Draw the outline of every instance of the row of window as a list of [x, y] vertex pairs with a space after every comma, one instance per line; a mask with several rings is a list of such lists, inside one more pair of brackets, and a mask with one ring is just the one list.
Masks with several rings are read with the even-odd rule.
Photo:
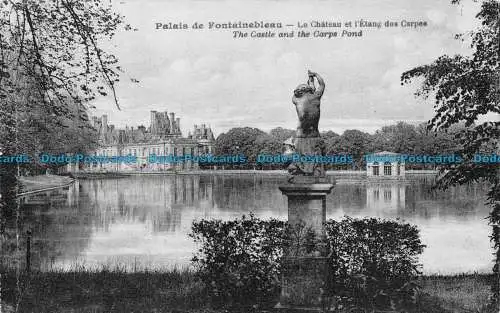
[[[384, 175], [385, 176], [391, 176], [392, 174], [392, 167], [391, 163], [386, 162], [383, 167]], [[373, 166], [372, 168], [373, 172], [373, 176], [379, 176], [379, 166]], [[397, 173], [395, 173], [399, 176], [401, 173], [399, 163], [397, 167], [396, 165]]]
[[[112, 156], [116, 154], [112, 152], [114, 151], [112, 150], [103, 150], [99, 155], [108, 156]], [[93, 154], [97, 156], [99, 154], [96, 152]]]
[[[170, 153], [177, 156], [178, 151], [177, 147], [173, 147], [173, 149], [169, 151], [168, 147], [162, 150], [161, 148], [157, 147], [151, 148], [143, 148], [141, 156], [146, 156], [147, 154], [152, 155], [152, 154], [161, 155], [167, 155]], [[130, 149], [124, 149], [124, 155], [130, 155], [137, 156], [142, 151], [139, 149], [128, 148]], [[189, 150], [191, 155], [195, 155], [195, 148], [193, 147], [188, 150], [183, 146], [181, 155], [186, 155]], [[103, 150], [101, 155], [108, 156], [112, 156], [117, 154], [111, 150]], [[203, 153], [207, 154], [211, 152], [209, 147], [204, 147], [204, 149], [200, 149], [198, 153]], [[95, 156], [99, 153], [95, 152]]]

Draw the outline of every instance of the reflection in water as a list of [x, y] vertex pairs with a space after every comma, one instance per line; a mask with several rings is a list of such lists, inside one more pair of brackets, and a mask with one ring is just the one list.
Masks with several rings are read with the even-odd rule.
[[62, 260], [69, 260], [88, 248], [92, 233], [91, 222], [93, 217], [86, 204], [86, 199], [80, 194], [80, 187], [78, 182], [68, 189], [59, 191], [50, 191], [39, 193], [20, 199], [21, 204], [19, 229], [21, 234], [21, 255], [19, 259], [24, 268], [24, 258], [26, 239], [25, 234], [28, 229], [32, 231], [31, 258], [32, 268], [37, 269], [49, 268]]
[[374, 212], [383, 211], [388, 208], [392, 210], [396, 210], [398, 212], [405, 207], [405, 196], [406, 186], [403, 184], [394, 183], [390, 184], [373, 183], [366, 186], [366, 211], [370, 212]]
[[[188, 235], [192, 221], [203, 218], [232, 219], [251, 212], [262, 218], [272, 217], [286, 219], [286, 199], [277, 188], [287, 179], [282, 176], [179, 175], [159, 176], [136, 176], [122, 179], [91, 180], [78, 182], [65, 191], [55, 191], [34, 195], [26, 198], [22, 208], [24, 223], [34, 230], [34, 266], [43, 270], [51, 266], [68, 268], [77, 264], [84, 264], [89, 266], [122, 264], [155, 267], [174, 265], [188, 265], [195, 247]], [[327, 217], [339, 218], [345, 215], [360, 217], [369, 216], [385, 218], [400, 218], [407, 222], [418, 225], [424, 242], [428, 246], [422, 257], [425, 272], [437, 272], [490, 271], [492, 256], [488, 239], [489, 228], [485, 219], [489, 209], [483, 205], [487, 186], [480, 184], [465, 186], [437, 192], [429, 189], [433, 181], [426, 177], [404, 182], [394, 181], [383, 183], [360, 181], [356, 183], [338, 182], [333, 192], [327, 198]]]

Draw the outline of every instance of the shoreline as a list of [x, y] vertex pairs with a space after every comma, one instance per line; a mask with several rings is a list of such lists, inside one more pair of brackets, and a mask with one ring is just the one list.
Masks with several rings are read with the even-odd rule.
[[[102, 175], [104, 177], [118, 175], [132, 176], [149, 175], [163, 175], [167, 176], [172, 175], [191, 175], [214, 174], [239, 174], [252, 175], [250, 174], [286, 176], [290, 174], [285, 170], [222, 170], [218, 169], [216, 170], [201, 170], [179, 171], [128, 171], [90, 172], [92, 171], [84, 172], [85, 171], [70, 174], [77, 176], [93, 175], [98, 176]], [[325, 172], [327, 176], [333, 176], [337, 175], [344, 176], [354, 176], [358, 177], [363, 176], [367, 176], [366, 171], [342, 170], [329, 170]], [[419, 175], [434, 175], [438, 173], [438, 170], [406, 170], [406, 175], [410, 176]], [[401, 177], [391, 176], [378, 176], [376, 177], [370, 177], [370, 180], [404, 180], [405, 176]]]

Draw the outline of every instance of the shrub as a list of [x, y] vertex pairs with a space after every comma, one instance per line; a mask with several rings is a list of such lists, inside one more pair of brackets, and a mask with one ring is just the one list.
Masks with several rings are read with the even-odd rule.
[[329, 220], [325, 225], [327, 239], [330, 249], [333, 285], [333, 294], [350, 300], [364, 306], [373, 307], [391, 307], [397, 303], [402, 304], [414, 301], [416, 285], [411, 282], [419, 273], [418, 256], [422, 253], [425, 246], [421, 244], [417, 227], [412, 225], [389, 220], [382, 220], [373, 218], [357, 219], [345, 217], [340, 221]]
[[314, 255], [315, 251], [323, 251], [321, 247], [328, 246], [330, 274], [328, 278], [330, 289], [329, 294], [339, 304], [376, 308], [401, 306], [414, 301], [416, 285], [411, 282], [419, 273], [418, 255], [422, 253], [424, 247], [421, 243], [418, 229], [414, 226], [396, 221], [382, 220], [373, 218], [357, 219], [346, 217], [340, 221], [329, 220], [325, 225], [326, 237], [323, 242], [302, 225], [292, 227], [285, 222], [273, 219], [264, 221], [251, 216], [231, 221], [203, 220], [193, 223], [191, 236], [201, 247], [192, 259], [215, 305], [228, 304], [248, 305], [275, 300], [279, 292], [281, 265], [285, 250], [291, 256]]
[[206, 285], [213, 301], [215, 306], [236, 304], [241, 305], [248, 305], [272, 301], [278, 293], [280, 280], [279, 272], [281, 259], [283, 255], [283, 248], [285, 233], [285, 222], [274, 219], [263, 221], [251, 215], [234, 221], [204, 220], [193, 223], [191, 236], [201, 247], [192, 260], [198, 268], [199, 274]]

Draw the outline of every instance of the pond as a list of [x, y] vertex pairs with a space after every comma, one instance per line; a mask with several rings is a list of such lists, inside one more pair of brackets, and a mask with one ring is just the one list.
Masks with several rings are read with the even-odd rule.
[[[32, 229], [32, 267], [44, 270], [51, 268], [72, 268], [78, 265], [89, 267], [107, 265], [112, 267], [118, 265], [128, 269], [146, 267], [150, 268], [181, 267], [188, 265], [196, 247], [187, 235], [194, 220], [205, 218], [232, 219], [253, 212], [257, 217], [287, 219], [287, 200], [277, 188], [287, 180], [284, 176], [256, 174], [226, 175], [153, 175], [133, 176], [119, 179], [79, 180], [68, 189], [35, 194], [23, 199], [17, 219], [22, 221], [13, 224], [23, 239], [27, 228]], [[423, 243], [428, 245], [421, 258], [424, 273], [437, 273], [446, 274], [468, 272], [491, 272], [493, 253], [488, 237], [490, 229], [485, 218], [490, 210], [484, 205], [488, 185], [478, 183], [435, 192], [431, 190], [433, 176], [415, 176], [405, 181], [370, 182], [363, 179], [343, 179], [339, 176], [334, 190], [327, 198], [327, 218], [340, 218], [345, 215], [360, 217], [398, 218], [419, 227]]]

